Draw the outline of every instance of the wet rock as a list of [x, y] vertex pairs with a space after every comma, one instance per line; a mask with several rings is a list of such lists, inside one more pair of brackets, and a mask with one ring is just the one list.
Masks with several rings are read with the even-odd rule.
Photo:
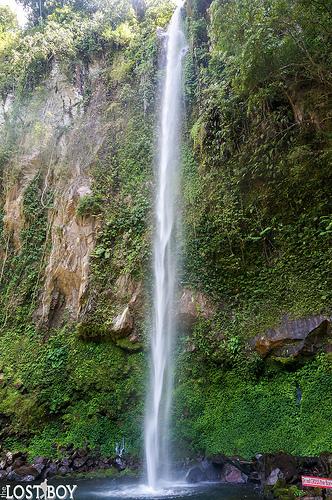
[[40, 464], [45, 465], [48, 463], [48, 459], [44, 457], [40, 456], [34, 459], [33, 464], [34, 465]]
[[320, 315], [301, 319], [291, 320], [286, 316], [282, 319], [281, 323], [278, 327], [267, 330], [263, 335], [258, 336], [253, 339], [253, 343], [256, 350], [262, 357], [272, 356], [278, 358], [296, 359], [300, 356], [310, 357], [322, 350], [327, 351], [331, 351], [332, 345], [332, 335], [331, 318]]
[[182, 292], [179, 303], [179, 308], [177, 316], [177, 319], [182, 329], [191, 329], [199, 317], [208, 318], [213, 317], [214, 309], [208, 298], [200, 292], [194, 291], [185, 287]]
[[126, 463], [124, 459], [118, 456], [117, 458], [116, 456], [114, 463], [117, 470], [121, 471], [125, 469], [126, 467]]
[[278, 480], [283, 478], [283, 475], [279, 468], [275, 468], [277, 469], [273, 469], [270, 474], [266, 480], [266, 484], [272, 486], [276, 484]]
[[122, 338], [127, 336], [133, 331], [134, 323], [134, 319], [131, 313], [129, 305], [127, 305], [123, 312], [114, 318], [112, 326], [112, 332], [116, 338]]
[[192, 467], [187, 473], [185, 478], [188, 483], [197, 483], [203, 481], [207, 479], [205, 474], [199, 466], [194, 466], [196, 467]]
[[87, 457], [78, 457], [73, 460], [73, 466], [74, 470], [78, 470], [82, 468], [85, 464], [87, 461]]
[[26, 460], [21, 457], [19, 457], [15, 459], [13, 463], [13, 468], [16, 469], [23, 466], [26, 462]]
[[45, 469], [46, 467], [46, 465], [42, 464], [33, 464], [34, 468], [38, 471], [39, 477]]
[[222, 471], [221, 478], [224, 482], [228, 483], [237, 484], [243, 484], [247, 483], [248, 479], [248, 476], [241, 472], [238, 468], [231, 464], [226, 464], [223, 469]]
[[72, 472], [72, 470], [69, 466], [61, 465], [58, 470], [58, 473], [62, 475], [68, 474], [68, 473]]
[[201, 468], [206, 478], [206, 480], [211, 481], [216, 481], [220, 479], [220, 475], [221, 469], [216, 465], [215, 465], [208, 460], [207, 459], [203, 459], [201, 463]]
[[41, 476], [42, 476], [45, 470], [48, 463], [49, 462], [47, 458], [43, 457], [36, 457], [33, 462], [32, 466], [38, 471], [40, 477]]
[[272, 472], [278, 470], [281, 478], [281, 474], [287, 484], [296, 480], [299, 474], [298, 466], [296, 457], [285, 453], [278, 453], [276, 454], [266, 454], [261, 456], [257, 461], [256, 465], [256, 469], [259, 475], [262, 484], [266, 484], [267, 480], [270, 478], [271, 482], [274, 479], [276, 472]]
[[36, 478], [36, 477], [29, 475], [21, 477], [20, 481], [23, 482], [31, 482], [35, 480]]
[[50, 463], [47, 467], [46, 471], [45, 472], [45, 477], [51, 477], [57, 474], [59, 469], [58, 465], [54, 463]]
[[6, 478], [7, 476], [7, 472], [4, 470], [0, 470], [0, 481]]
[[86, 461], [86, 466], [90, 469], [94, 467], [95, 463], [94, 459], [92, 458], [88, 458], [87, 463]]
[[65, 467], [70, 467], [72, 463], [72, 460], [71, 460], [67, 458], [63, 458], [60, 463], [60, 465], [64, 466]]
[[21, 476], [19, 475], [14, 471], [10, 471], [7, 475], [6, 479], [10, 481], [14, 481], [19, 482], [21, 481]]
[[13, 471], [13, 473], [17, 475], [21, 478], [29, 476], [33, 477], [33, 479], [35, 479], [39, 476], [39, 472], [34, 466], [30, 465], [23, 465], [23, 466], [16, 468]]

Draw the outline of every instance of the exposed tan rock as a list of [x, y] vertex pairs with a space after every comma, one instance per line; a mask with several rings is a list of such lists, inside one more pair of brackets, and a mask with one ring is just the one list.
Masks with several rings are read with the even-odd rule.
[[[60, 320], [63, 312], [67, 310], [70, 317], [76, 318], [79, 314], [87, 292], [89, 273], [89, 259], [94, 247], [99, 221], [93, 217], [81, 217], [77, 215], [76, 208], [80, 198], [90, 193], [90, 179], [88, 170], [104, 141], [109, 125], [103, 121], [103, 111], [106, 107], [105, 93], [102, 81], [99, 77], [100, 69], [98, 64], [92, 65], [89, 71], [77, 70], [76, 84], [71, 83], [63, 76], [56, 62], [46, 85], [46, 89], [36, 90], [33, 96], [20, 110], [20, 140], [16, 155], [7, 169], [5, 187], [6, 191], [4, 224], [6, 233], [18, 252], [21, 246], [20, 235], [26, 223], [23, 214], [23, 206], [24, 192], [37, 173], [41, 174], [42, 204], [48, 191], [54, 192], [53, 208], [44, 207], [48, 212], [47, 248], [51, 248], [50, 253], [45, 252], [44, 256], [46, 269], [43, 289], [40, 298], [41, 304], [35, 315], [41, 324], [51, 324]], [[88, 107], [83, 107], [83, 85], [82, 80], [85, 76], [89, 78], [93, 97]]]
[[5, 200], [4, 211], [5, 214], [3, 219], [5, 231], [8, 237], [11, 237], [16, 250], [19, 250], [21, 246], [20, 235], [22, 229], [24, 225], [24, 220], [22, 208], [23, 192], [16, 183], [7, 193]]
[[129, 335], [133, 331], [134, 325], [134, 319], [131, 313], [129, 305], [127, 305], [123, 312], [114, 318], [112, 326], [112, 333], [114, 333], [116, 337], [125, 337]]
[[181, 327], [190, 329], [200, 316], [207, 319], [212, 317], [214, 312], [214, 308], [209, 300], [203, 293], [191, 290], [192, 289], [185, 288], [182, 292], [180, 298], [178, 306], [178, 313], [177, 318], [179, 323]]
[[122, 275], [116, 280], [115, 291], [117, 301], [126, 302], [124, 308], [113, 320], [111, 329], [113, 337], [120, 338], [128, 337], [128, 342], [134, 344], [140, 342], [140, 338], [135, 326], [135, 318], [137, 319], [142, 313], [144, 302], [144, 297], [142, 283], [140, 282], [136, 282], [128, 275]]
[[117, 280], [115, 284], [115, 293], [118, 300], [128, 302], [131, 304], [135, 304], [142, 297], [143, 291], [141, 282], [134, 281], [129, 275], [120, 275]]
[[42, 298], [41, 317], [42, 321], [52, 321], [53, 317], [64, 306], [73, 318], [77, 318], [80, 312], [83, 298], [87, 290], [89, 275], [89, 259], [94, 247], [98, 223], [94, 217], [83, 218], [76, 215], [76, 208], [80, 193], [88, 193], [88, 185], [76, 187], [72, 186], [67, 193], [63, 194], [57, 201], [57, 208], [52, 222], [51, 243], [51, 251], [45, 273], [46, 277]]
[[287, 317], [283, 318], [281, 323], [278, 327], [267, 330], [265, 333], [254, 338], [253, 343], [258, 353], [264, 357], [271, 355], [276, 357], [293, 358], [302, 355], [313, 355], [321, 349], [330, 350], [332, 346], [332, 341], [331, 318], [321, 315], [306, 318], [291, 320]]

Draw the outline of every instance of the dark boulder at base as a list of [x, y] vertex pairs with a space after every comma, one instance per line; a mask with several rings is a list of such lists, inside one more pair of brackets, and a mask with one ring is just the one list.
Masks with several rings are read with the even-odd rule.
[[125, 469], [126, 467], [126, 463], [124, 459], [121, 457], [119, 456], [115, 458], [114, 464], [118, 471], [121, 471]]
[[207, 480], [207, 476], [206, 475], [199, 466], [194, 466], [187, 472], [185, 480], [189, 483], [198, 483]]
[[272, 486], [276, 484], [278, 480], [283, 479], [283, 474], [278, 467], [277, 469], [273, 469], [268, 477], [267, 476], [266, 483], [267, 485]]
[[33, 465], [39, 464], [46, 465], [48, 463], [48, 459], [44, 457], [40, 456], [35, 458], [33, 463], [35, 464]]
[[230, 462], [228, 458], [219, 456], [221, 457], [214, 457], [214, 462], [206, 458], [202, 460], [199, 464], [194, 466], [187, 472], [186, 481], [190, 483], [196, 483], [204, 481], [220, 481], [224, 483], [235, 484], [244, 484], [248, 482], [248, 476], [237, 466]]
[[74, 470], [78, 470], [82, 468], [86, 463], [88, 459], [88, 457], [86, 456], [84, 457], [78, 457], [73, 460], [73, 466]]
[[220, 480], [220, 476], [221, 468], [217, 466], [212, 463], [208, 460], [207, 459], [203, 459], [201, 463], [201, 468], [206, 478], [206, 480], [211, 481], [216, 481]]
[[39, 474], [38, 470], [33, 466], [29, 465], [23, 465], [17, 468], [14, 468], [14, 472], [20, 476], [22, 477], [25, 476], [32, 476], [35, 478], [37, 478]]
[[55, 476], [58, 472], [59, 467], [58, 466], [57, 464], [51, 462], [47, 467], [45, 473], [45, 477], [50, 477]]
[[248, 482], [248, 476], [243, 473], [240, 469], [231, 464], [227, 464], [223, 467], [221, 475], [221, 480], [224, 482], [234, 484], [244, 484]]
[[298, 477], [297, 461], [296, 457], [285, 453], [278, 453], [274, 454], [257, 455], [256, 459], [256, 469], [259, 475], [262, 484], [274, 484], [278, 481], [273, 482], [277, 475], [279, 476], [278, 479], [283, 478], [286, 482], [290, 483], [294, 481]]
[[61, 465], [59, 468], [58, 473], [62, 475], [68, 474], [68, 473], [72, 472], [72, 469], [71, 468], [67, 466]]

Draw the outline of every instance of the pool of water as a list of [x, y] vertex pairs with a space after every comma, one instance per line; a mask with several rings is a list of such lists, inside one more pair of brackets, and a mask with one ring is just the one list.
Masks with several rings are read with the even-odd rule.
[[154, 490], [150, 489], [144, 485], [137, 484], [126, 481], [125, 483], [108, 479], [96, 479], [90, 480], [78, 480], [76, 483], [78, 486], [75, 493], [75, 499], [80, 500], [102, 500], [106, 499], [115, 500], [120, 500], [124, 499], [133, 500], [175, 499], [180, 500], [186, 499], [199, 500], [252, 500], [262, 498], [258, 490], [250, 486], [236, 486], [224, 485], [216, 483], [201, 483], [197, 485], [189, 485], [185, 483], [177, 483], [164, 485], [163, 489]]

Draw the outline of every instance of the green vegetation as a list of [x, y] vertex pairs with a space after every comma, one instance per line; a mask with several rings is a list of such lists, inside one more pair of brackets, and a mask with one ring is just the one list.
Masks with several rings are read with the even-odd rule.
[[[239, 455], [249, 459], [259, 452], [282, 451], [299, 455], [315, 455], [331, 449], [331, 423], [332, 399], [329, 388], [331, 379], [332, 364], [330, 356], [323, 355], [295, 371], [287, 371], [271, 366], [263, 372], [252, 364], [246, 365], [244, 361], [239, 367], [226, 370], [219, 365], [200, 360], [193, 365], [193, 355], [186, 353], [181, 361], [176, 392], [176, 406], [174, 416], [174, 440], [179, 457], [206, 454], [218, 454]], [[298, 402], [296, 388], [300, 386], [302, 393], [302, 400]]]
[[[38, 455], [57, 457], [64, 453], [64, 447], [70, 444], [77, 448], [87, 446], [107, 456], [115, 454], [115, 444], [126, 438], [126, 452], [138, 457], [142, 449], [143, 406], [146, 363], [141, 343], [133, 344], [125, 338], [113, 340], [106, 329], [118, 304], [109, 297], [116, 291], [115, 282], [120, 275], [142, 279], [149, 254], [151, 180], [153, 157], [153, 131], [159, 48], [156, 27], [167, 24], [172, 9], [167, 2], [154, 2], [139, 19], [128, 2], [123, 2], [123, 11], [111, 7], [99, 17], [98, 32], [105, 44], [98, 38], [95, 45], [91, 44], [89, 17], [84, 11], [71, 10], [68, 6], [55, 10], [41, 26], [16, 33], [15, 52], [5, 53], [6, 60], [22, 50], [27, 58], [45, 58], [50, 64], [49, 68], [26, 65], [19, 55], [17, 73], [14, 67], [4, 73], [13, 83], [3, 85], [3, 98], [14, 87], [18, 99], [8, 125], [8, 142], [4, 144], [3, 165], [5, 173], [2, 185], [2, 203], [9, 186], [21, 178], [22, 172], [12, 172], [11, 160], [18, 145], [19, 133], [13, 135], [11, 125], [21, 125], [16, 115], [20, 102], [26, 102], [37, 81], [42, 82], [56, 57], [62, 71], [72, 77], [72, 69], [77, 62], [85, 64], [93, 57], [103, 61], [102, 81], [113, 98], [102, 119], [112, 124], [103, 145], [90, 168], [92, 179], [92, 193], [81, 197], [76, 204], [75, 215], [78, 219], [96, 217], [102, 224], [91, 260], [91, 283], [93, 306], [82, 322], [77, 325], [64, 316], [61, 327], [52, 329], [38, 323], [39, 317], [35, 313], [44, 281], [45, 269], [52, 243], [50, 232], [54, 214], [52, 182], [46, 181], [47, 174], [43, 166], [25, 189], [19, 242], [14, 246], [12, 230], [0, 225], [1, 248], [6, 251], [1, 278], [0, 347], [0, 412], [3, 423], [0, 433], [0, 449], [26, 449], [31, 457]], [[144, 310], [135, 322], [143, 335]], [[56, 44], [46, 38], [54, 29], [60, 38]], [[88, 83], [83, 90], [87, 107], [90, 97]], [[23, 46], [28, 37], [32, 49], [28, 54]], [[57, 51], [67, 43], [68, 50], [54, 55], [53, 46]], [[33, 123], [33, 129], [41, 133], [40, 123]]]
[[[302, 367], [288, 371], [287, 367], [266, 365], [249, 347], [247, 340], [278, 324], [285, 313], [297, 318], [319, 313], [331, 314], [331, 246], [329, 193], [331, 185], [331, 77], [330, 73], [332, 14], [326, 2], [288, 1], [213, 1], [209, 8], [210, 24], [205, 10], [207, 1], [194, 0], [188, 3], [188, 27], [193, 47], [186, 65], [186, 95], [191, 108], [191, 137], [184, 151], [184, 181], [186, 237], [184, 282], [211, 295], [219, 307], [215, 319], [197, 324], [192, 335], [182, 346], [189, 351], [181, 360], [176, 393], [175, 436], [179, 454], [212, 453], [238, 454], [249, 457], [259, 450], [263, 452], [282, 450], [298, 454], [314, 454], [331, 449], [331, 429], [330, 418], [332, 401], [328, 387], [332, 368], [330, 357], [322, 357]], [[300, 406], [296, 401], [296, 384], [303, 389], [303, 400]]]
[[[188, 0], [186, 20], [189, 44], [185, 67], [185, 93], [187, 120], [183, 147], [184, 243], [182, 284], [206, 293], [217, 307], [214, 318], [199, 320], [190, 336], [181, 338], [175, 393], [174, 438], [179, 458], [204, 453], [238, 454], [249, 457], [256, 453], [282, 450], [298, 454], [316, 454], [331, 449], [331, 355], [322, 353], [304, 364], [291, 367], [264, 361], [248, 345], [251, 338], [278, 324], [284, 313], [294, 317], [331, 313], [331, 209], [329, 201], [331, 187], [332, 131], [331, 96], [332, 10], [325, 0]], [[78, 220], [97, 219], [99, 226], [96, 244], [91, 260], [89, 308], [78, 324], [63, 316], [61, 326], [37, 328], [38, 307], [51, 245], [50, 231], [54, 196], [52, 182], [46, 184], [44, 165], [28, 183], [24, 193], [20, 241], [14, 245], [12, 232], [0, 220], [0, 288], [0, 448], [25, 449], [32, 455], [60, 456], [64, 446], [99, 448], [104, 455], [114, 454], [115, 444], [125, 435], [129, 454], [140, 455], [146, 361], [140, 341], [134, 348], [127, 338], [111, 339], [107, 329], [119, 307], [117, 284], [119, 277], [129, 277], [134, 283], [148, 281], [151, 251], [153, 173], [159, 58], [162, 50], [156, 27], [166, 27], [173, 7], [166, 1], [106, 3], [102, 8], [95, 3], [68, 1], [42, 5], [43, 23], [38, 23], [39, 11], [31, 11], [31, 26], [21, 31], [7, 9], [0, 8], [0, 92], [3, 103], [13, 91], [17, 98], [0, 146], [1, 216], [5, 213], [4, 202], [13, 178], [23, 179], [25, 164], [15, 165], [21, 127], [19, 109], [44, 83], [55, 64], [72, 81], [78, 64], [85, 69], [98, 60], [108, 106], [100, 111], [108, 127], [105, 139], [87, 173], [92, 179], [91, 193], [80, 198], [74, 211]], [[140, 340], [144, 339], [145, 311], [140, 310], [135, 319]], [[94, 96], [87, 80], [82, 88], [85, 111]], [[36, 131], [42, 139], [40, 122], [30, 124]], [[303, 393], [301, 403], [295, 395], [298, 385]]]
[[98, 448], [104, 456], [114, 454], [116, 442], [121, 441], [122, 436], [130, 437], [127, 442], [128, 452], [134, 455], [139, 452], [141, 441], [142, 404], [144, 388], [142, 369], [144, 355], [127, 356], [123, 351], [112, 344], [78, 342], [75, 333], [65, 328], [51, 334], [47, 342], [32, 326], [29, 330], [21, 331], [8, 328], [1, 340], [1, 368], [5, 376], [6, 383], [2, 383], [1, 392], [0, 413], [6, 415], [10, 420], [9, 426], [2, 429], [3, 447], [13, 449], [27, 447], [31, 456], [43, 455], [55, 457], [61, 455], [63, 446], [73, 443], [75, 447], [89, 446], [91, 449]]

